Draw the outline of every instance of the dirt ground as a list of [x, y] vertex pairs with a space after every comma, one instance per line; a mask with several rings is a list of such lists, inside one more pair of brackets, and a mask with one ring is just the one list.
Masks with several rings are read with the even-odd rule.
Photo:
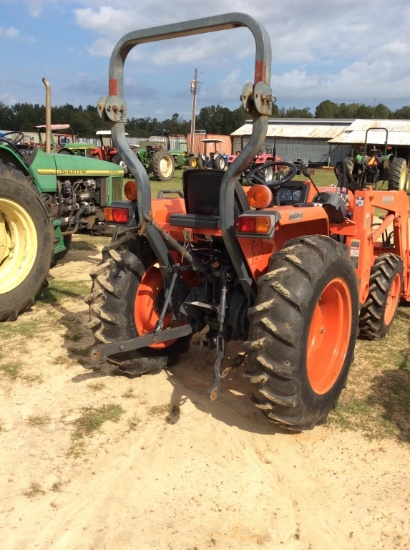
[[[224, 382], [219, 400], [211, 402], [206, 393], [212, 383], [213, 357], [193, 343], [190, 350], [172, 370], [134, 379], [114, 375], [113, 368], [102, 362], [94, 369], [83, 368], [88, 359], [81, 360], [80, 352], [93, 344], [91, 332], [83, 327], [89, 318], [85, 302], [68, 296], [56, 306], [36, 307], [19, 318], [16, 325], [48, 319], [48, 328], [32, 337], [13, 335], [7, 346], [7, 361], [24, 364], [23, 375], [14, 379], [0, 374], [1, 413], [0, 423], [0, 546], [6, 550], [59, 549], [81, 550], [164, 549], [180, 550], [277, 548], [289, 550], [410, 549], [409, 444], [384, 439], [371, 442], [356, 432], [322, 425], [307, 433], [293, 435], [277, 430], [253, 405], [249, 397], [251, 390], [239, 367]], [[118, 404], [125, 411], [117, 422], [106, 422], [97, 433], [84, 439], [84, 447], [73, 447], [73, 431], [84, 408]], [[99, 251], [72, 250], [51, 275], [57, 280], [89, 280], [89, 270], [99, 261]], [[172, 403], [179, 406], [179, 414], [170, 415], [166, 405]], [[230, 358], [236, 356], [233, 345], [227, 350]]]

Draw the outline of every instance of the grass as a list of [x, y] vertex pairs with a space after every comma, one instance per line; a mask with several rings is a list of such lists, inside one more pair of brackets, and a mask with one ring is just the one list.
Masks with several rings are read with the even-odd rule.
[[94, 383], [89, 383], [88, 386], [89, 389], [95, 392], [104, 390], [106, 388], [106, 384], [103, 382], [96, 382]]
[[20, 372], [23, 367], [21, 364], [14, 362], [10, 362], [0, 365], [0, 371], [2, 371], [8, 378], [12, 380], [16, 380], [19, 376]]
[[171, 401], [170, 403], [156, 406], [153, 406], [148, 409], [149, 414], [157, 416], [160, 416], [164, 414], [168, 414], [170, 416], [179, 416], [180, 412], [180, 408], [178, 404], [176, 404]]
[[29, 489], [23, 493], [26, 497], [31, 498], [33, 498], [40, 495], [44, 495], [45, 493], [41, 486], [38, 482], [32, 482], [30, 485]]
[[51, 491], [56, 492], [61, 492], [63, 488], [64, 484], [61, 482], [54, 482], [52, 486], [51, 487]]
[[120, 405], [112, 404], [108, 404], [96, 408], [92, 407], [89, 407], [82, 409], [82, 414], [74, 423], [76, 427], [75, 428], [71, 435], [71, 445], [68, 451], [67, 455], [76, 458], [83, 456], [86, 452], [86, 443], [85, 439], [91, 437], [97, 433], [101, 433], [101, 429], [104, 423], [108, 421], [117, 423], [125, 411]]
[[141, 421], [135, 414], [133, 417], [128, 420], [128, 426], [130, 431], [136, 430], [139, 425]]
[[7, 362], [0, 365], [0, 371], [9, 379], [13, 381], [20, 379], [26, 382], [31, 385], [35, 384], [39, 384], [44, 381], [43, 377], [41, 373], [33, 374], [23, 373], [23, 365], [19, 363], [15, 362]]
[[40, 331], [44, 330], [45, 324], [49, 325], [49, 317], [47, 320], [38, 315], [27, 320], [20, 318], [17, 323], [9, 322], [0, 323], [0, 341], [6, 342], [14, 337], [21, 337], [25, 339], [33, 339]]
[[108, 405], [103, 405], [97, 408], [90, 407], [84, 408], [82, 414], [75, 422], [76, 427], [72, 435], [72, 439], [81, 439], [86, 437], [90, 437], [101, 430], [102, 425], [107, 421], [118, 422], [125, 411], [120, 405], [110, 404]]
[[50, 423], [50, 419], [48, 415], [44, 414], [46, 415], [33, 415], [28, 417], [27, 421], [30, 426], [37, 427], [42, 427]]
[[36, 303], [38, 307], [49, 304], [54, 305], [59, 305], [65, 299], [75, 299], [79, 298], [82, 299], [90, 292], [90, 284], [86, 281], [73, 281], [53, 280], [49, 285], [39, 293]]
[[98, 251], [98, 246], [95, 246], [99, 243], [83, 239], [79, 240], [78, 239], [75, 241], [73, 240], [70, 247], [70, 250], [75, 251]]
[[361, 432], [370, 439], [391, 438], [404, 442], [410, 443], [410, 401], [409, 397], [410, 377], [410, 307], [404, 305], [399, 308], [390, 332], [384, 339], [371, 341], [361, 340], [357, 341], [355, 352], [355, 360], [350, 371], [347, 388], [343, 391], [337, 407], [331, 414], [329, 418], [329, 424]]

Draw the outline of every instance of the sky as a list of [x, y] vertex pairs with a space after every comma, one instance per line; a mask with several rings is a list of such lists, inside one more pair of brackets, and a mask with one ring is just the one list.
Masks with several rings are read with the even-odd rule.
[[[128, 32], [210, 16], [233, 12], [246, 13], [265, 26], [272, 44], [271, 86], [279, 109], [310, 107], [312, 115], [320, 102], [328, 99], [337, 103], [385, 104], [391, 111], [410, 105], [410, 0], [373, 1], [366, 3], [350, 0], [211, 0], [204, 2], [182, 0], [99, 0], [0, 0], [0, 102], [10, 106], [16, 103], [45, 104], [44, 76], [50, 82], [52, 105], [96, 106], [99, 98], [108, 95], [108, 73], [110, 56], [116, 43]], [[196, 113], [203, 107], [218, 105], [234, 110], [240, 106], [240, 96], [245, 83], [254, 79], [255, 41], [248, 29], [230, 29], [217, 32], [141, 45], [134, 48], [125, 61], [124, 90], [128, 118], [156, 118], [161, 121], [177, 114], [185, 120], [191, 119], [193, 101], [190, 86], [196, 68], [198, 77]]]

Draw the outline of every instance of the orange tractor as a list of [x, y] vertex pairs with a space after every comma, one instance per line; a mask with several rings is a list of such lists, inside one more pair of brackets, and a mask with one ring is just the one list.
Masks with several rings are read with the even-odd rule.
[[[244, 351], [237, 360], [247, 359], [249, 380], [255, 384], [254, 403], [274, 422], [290, 430], [310, 429], [325, 420], [346, 383], [358, 334], [369, 339], [385, 337], [391, 326], [400, 300], [410, 301], [408, 199], [405, 191], [374, 191], [371, 187], [352, 190], [342, 184], [319, 190], [311, 179], [297, 181], [295, 164], [277, 160], [251, 170], [243, 187], [238, 180], [264, 142], [273, 98], [270, 86], [271, 54], [269, 37], [263, 27], [246, 14], [234, 13], [129, 33], [115, 46], [110, 63], [109, 96], [100, 98], [98, 108], [103, 119], [111, 121], [113, 140], [136, 178], [124, 187], [128, 201], [115, 202], [105, 209], [105, 220], [118, 226], [117, 238], [103, 250], [102, 261], [92, 274], [89, 324], [97, 342], [91, 353], [94, 358], [106, 357], [120, 372], [130, 376], [156, 372], [174, 363], [189, 347], [192, 334], [201, 332], [203, 345], [215, 352], [214, 379], [208, 392], [212, 400], [220, 393], [227, 343], [232, 340], [242, 340]], [[148, 175], [125, 141], [125, 104], [123, 98], [123, 65], [129, 51], [137, 44], [245, 26], [252, 32], [256, 45], [254, 82], [245, 84], [241, 97], [244, 109], [254, 117], [252, 138], [226, 171], [210, 170], [185, 170], [183, 177], [183, 197], [164, 194], [152, 199]], [[272, 166], [284, 172], [282, 179], [266, 179]]]

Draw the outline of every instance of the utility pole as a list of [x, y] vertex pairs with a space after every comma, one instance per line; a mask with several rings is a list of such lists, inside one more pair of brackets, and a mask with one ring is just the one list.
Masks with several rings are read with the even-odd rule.
[[195, 69], [194, 78], [191, 82], [190, 90], [193, 97], [192, 98], [192, 105], [191, 126], [191, 130], [190, 149], [190, 153], [193, 153], [194, 143], [195, 126], [196, 110], [196, 105], [197, 83], [197, 69]]

